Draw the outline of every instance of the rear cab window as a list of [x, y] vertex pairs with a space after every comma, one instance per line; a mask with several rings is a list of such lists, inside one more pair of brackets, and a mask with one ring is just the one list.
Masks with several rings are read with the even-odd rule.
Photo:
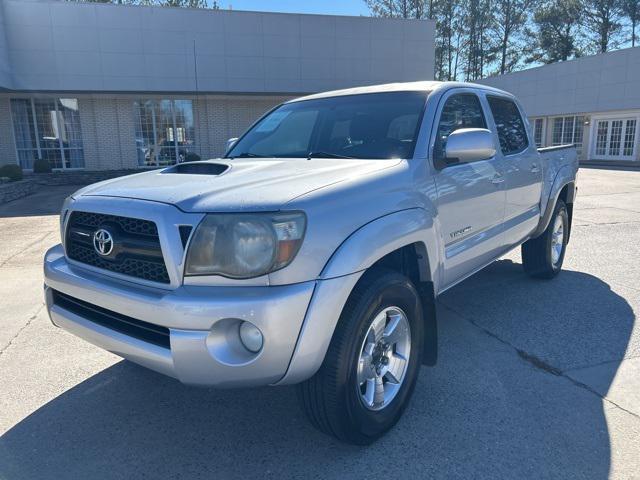
[[488, 95], [487, 98], [496, 127], [500, 145], [503, 155], [510, 155], [523, 152], [529, 145], [526, 129], [518, 107], [513, 100], [507, 98]]

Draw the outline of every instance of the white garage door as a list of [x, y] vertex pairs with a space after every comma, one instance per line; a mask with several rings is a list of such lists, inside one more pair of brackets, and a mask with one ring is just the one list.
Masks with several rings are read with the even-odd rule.
[[592, 159], [630, 160], [635, 159], [636, 149], [636, 131], [637, 119], [633, 118], [613, 118], [611, 119], [602, 119], [596, 120], [595, 131], [595, 137], [592, 149]]

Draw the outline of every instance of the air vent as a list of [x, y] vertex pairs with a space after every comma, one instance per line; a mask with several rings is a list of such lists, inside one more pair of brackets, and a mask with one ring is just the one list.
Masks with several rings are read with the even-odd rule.
[[168, 328], [146, 322], [123, 315], [89, 303], [65, 294], [59, 291], [53, 290], [53, 299], [55, 304], [87, 320], [107, 328], [155, 345], [168, 349], [170, 348], [170, 332]]
[[208, 175], [212, 175], [216, 176], [221, 174], [226, 171], [229, 167], [228, 165], [222, 164], [204, 162], [194, 163], [188, 163], [178, 164], [163, 170], [162, 173], [167, 174], [185, 174]]
[[177, 228], [179, 228], [179, 232], [183, 248], [186, 248], [191, 232], [193, 228], [192, 226], [185, 225], [181, 225]]

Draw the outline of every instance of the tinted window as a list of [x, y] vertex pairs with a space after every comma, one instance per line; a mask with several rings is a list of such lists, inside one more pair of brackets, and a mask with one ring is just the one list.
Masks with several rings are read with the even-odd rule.
[[518, 109], [515, 103], [509, 99], [494, 97], [487, 97], [496, 126], [502, 153], [506, 155], [517, 153], [522, 151], [528, 147], [528, 141], [525, 126]]
[[478, 98], [475, 94], [467, 93], [463, 94], [457, 94], [448, 98], [443, 108], [438, 126], [437, 135], [435, 146], [434, 158], [443, 158], [447, 137], [453, 132], [459, 129], [466, 128], [486, 128], [486, 123], [481, 105]]
[[282, 105], [261, 119], [228, 153], [228, 157], [306, 157], [310, 154], [320, 158], [342, 157], [374, 159], [399, 158], [412, 158], [420, 121], [428, 92], [393, 92], [332, 97], [323, 99], [295, 102]]

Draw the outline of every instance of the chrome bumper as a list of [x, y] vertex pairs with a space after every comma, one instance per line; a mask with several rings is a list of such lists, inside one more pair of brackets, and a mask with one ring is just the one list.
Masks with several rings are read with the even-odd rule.
[[[54, 324], [100, 347], [148, 368], [173, 377], [186, 384], [226, 387], [249, 386], [274, 384], [281, 380], [287, 372], [316, 284], [334, 281], [317, 282], [313, 281], [283, 286], [227, 287], [181, 286], [172, 290], [163, 290], [114, 279], [68, 264], [62, 248], [59, 244], [46, 252], [44, 265], [45, 293], [49, 315]], [[168, 328], [170, 333], [170, 348], [164, 348], [112, 330], [80, 316], [54, 302], [53, 290], [116, 313]], [[239, 320], [252, 321], [264, 334], [264, 346], [257, 355], [242, 352], [234, 338]], [[323, 334], [331, 338], [333, 328]]]

